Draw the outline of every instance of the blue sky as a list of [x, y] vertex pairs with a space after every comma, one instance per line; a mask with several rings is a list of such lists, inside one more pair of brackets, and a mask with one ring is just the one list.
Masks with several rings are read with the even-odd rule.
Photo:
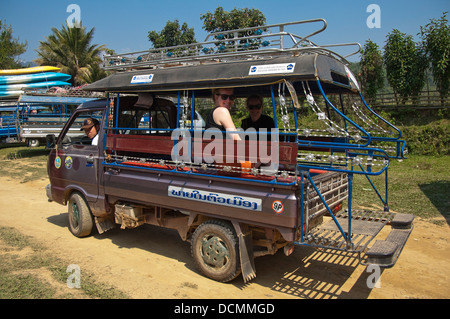
[[[327, 20], [328, 28], [321, 34], [312, 40], [319, 44], [358, 42], [362, 44], [369, 38], [383, 48], [387, 34], [395, 28], [416, 38], [421, 26], [426, 25], [431, 18], [440, 18], [444, 11], [450, 11], [450, 1], [446, 0], [330, 0], [281, 0], [277, 1], [261, 0], [220, 1], [214, 0], [161, 0], [155, 1], [133, 0], [113, 0], [105, 1], [83, 0], [24, 0], [18, 1], [0, 0], [0, 19], [6, 24], [11, 25], [14, 31], [13, 36], [21, 41], [27, 41], [28, 45], [27, 52], [19, 57], [26, 62], [37, 58], [36, 50], [45, 37], [51, 34], [52, 26], [60, 29], [72, 12], [67, 12], [68, 5], [73, 4], [79, 5], [82, 23], [88, 30], [95, 26], [94, 43], [103, 44], [119, 53], [144, 50], [152, 46], [147, 37], [148, 31], [154, 30], [159, 31], [165, 26], [166, 22], [178, 19], [180, 23], [185, 22], [194, 29], [197, 41], [202, 42], [206, 36], [199, 16], [208, 11], [212, 12], [220, 5], [227, 11], [237, 8], [255, 8], [263, 12], [268, 24], [272, 24], [302, 20], [320, 18]], [[366, 21], [373, 12], [367, 12], [367, 7], [371, 4], [377, 4], [380, 9], [381, 28], [368, 28]], [[298, 34], [305, 34], [306, 28], [290, 30]], [[349, 60], [359, 60], [359, 55]]]

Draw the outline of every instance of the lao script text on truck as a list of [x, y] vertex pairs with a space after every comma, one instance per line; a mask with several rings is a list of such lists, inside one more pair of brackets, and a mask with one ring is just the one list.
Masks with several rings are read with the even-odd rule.
[[[68, 206], [70, 230], [77, 237], [90, 235], [94, 225], [101, 234], [119, 223], [121, 228], [137, 227], [145, 223], [178, 230], [181, 239], [191, 241], [193, 258], [200, 272], [210, 278], [224, 282], [232, 280], [242, 273], [245, 282], [256, 276], [255, 257], [272, 254], [281, 249], [288, 255], [298, 246], [322, 247], [356, 253], [363, 264], [374, 263], [386, 268], [394, 265], [412, 230], [413, 216], [390, 212], [388, 201], [388, 169], [390, 158], [404, 158], [405, 144], [398, 129], [373, 112], [365, 102], [344, 57], [330, 50], [330, 46], [318, 46], [309, 39], [326, 28], [326, 22], [320, 19], [230, 31], [213, 34], [202, 43], [106, 57], [105, 68], [118, 71], [112, 75], [88, 86], [84, 90], [106, 93], [106, 99], [87, 102], [78, 107], [57, 138], [48, 136], [49, 143], [53, 145], [48, 162], [49, 184], [46, 191], [49, 199]], [[255, 94], [264, 97], [264, 109], [275, 121], [277, 129], [267, 131], [237, 130], [241, 140], [229, 139], [231, 132], [217, 132], [194, 126], [193, 111], [207, 103], [213, 110], [212, 89], [232, 88], [237, 102]], [[379, 211], [357, 210], [351, 198], [355, 175], [366, 176], [384, 208]], [[80, 129], [86, 117], [98, 118], [100, 124], [98, 145], [92, 145]], [[301, 37], [285, 30], [291, 27], [300, 28], [305, 23], [323, 25], [316, 32]], [[388, 238], [374, 241], [377, 234], [387, 224], [392, 228]], [[378, 190], [371, 181], [375, 178], [384, 178], [385, 190]], [[306, 113], [310, 117], [306, 125], [300, 121]], [[69, 136], [67, 132], [80, 132], [77, 136]]]

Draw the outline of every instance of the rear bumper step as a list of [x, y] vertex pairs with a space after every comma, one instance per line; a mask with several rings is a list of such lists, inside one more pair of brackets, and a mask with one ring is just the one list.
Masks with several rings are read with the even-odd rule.
[[391, 226], [396, 229], [408, 229], [412, 228], [412, 224], [414, 219], [414, 215], [410, 214], [406, 214], [396, 213], [394, 217], [391, 221]]
[[[346, 235], [350, 235], [351, 243], [348, 243], [342, 235], [335, 222], [331, 220], [321, 225], [305, 236], [304, 241], [296, 244], [323, 248], [327, 248], [345, 251], [358, 254], [362, 265], [376, 264], [383, 268], [389, 268], [393, 266], [397, 260], [411, 233], [413, 228], [414, 215], [410, 214], [405, 214], [385, 212], [363, 211], [354, 211], [349, 221], [347, 212], [335, 216], [336, 220]], [[391, 230], [385, 240], [376, 240], [374, 244], [369, 249], [369, 245], [385, 225], [391, 225]], [[348, 233], [351, 226], [351, 234]]]
[[376, 264], [384, 268], [390, 268], [395, 264], [413, 229], [413, 224], [414, 216], [406, 214], [397, 214], [391, 222], [392, 230], [386, 238], [385, 240], [377, 240], [373, 246], [366, 252], [367, 261], [364, 263], [369, 264]]

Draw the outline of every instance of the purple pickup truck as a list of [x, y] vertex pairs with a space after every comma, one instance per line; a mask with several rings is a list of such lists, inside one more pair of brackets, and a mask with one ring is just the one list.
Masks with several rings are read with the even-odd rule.
[[[95, 227], [100, 234], [114, 227], [129, 228], [150, 224], [177, 230], [182, 240], [190, 241], [194, 260], [201, 274], [218, 281], [229, 282], [241, 274], [246, 282], [256, 276], [255, 258], [282, 250], [289, 256], [295, 247], [310, 246], [355, 253], [363, 264], [376, 264], [382, 267], [393, 267], [413, 228], [413, 215], [390, 212], [388, 201], [388, 167], [391, 158], [404, 158], [405, 144], [398, 129], [378, 115], [366, 104], [346, 59], [328, 48], [315, 45], [309, 39], [286, 32], [286, 28], [307, 23], [326, 23], [321, 19], [221, 33], [202, 43], [106, 57], [104, 67], [116, 73], [83, 88], [87, 91], [104, 93], [105, 98], [83, 103], [74, 112], [57, 138], [53, 134], [46, 137], [51, 150], [48, 161], [49, 184], [46, 191], [49, 200], [68, 206], [69, 230], [77, 237], [89, 236]], [[241, 129], [235, 118], [236, 131], [223, 131], [195, 125], [196, 114], [203, 113], [205, 119], [214, 108], [212, 94], [224, 88], [233, 90], [234, 104], [245, 110], [246, 97], [258, 95], [264, 103], [264, 114], [273, 118], [276, 128]], [[378, 211], [359, 209], [353, 199], [355, 176], [365, 176], [379, 199], [382, 208]], [[392, 228], [387, 238], [379, 238], [379, 232], [386, 224]], [[93, 128], [99, 134], [93, 139], [86, 133]], [[295, 43], [286, 47], [288, 40]]]

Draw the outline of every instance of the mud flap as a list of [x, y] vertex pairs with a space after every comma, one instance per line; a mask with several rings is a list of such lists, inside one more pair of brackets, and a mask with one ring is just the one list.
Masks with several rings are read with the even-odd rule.
[[[247, 231], [246, 230], [246, 226], [244, 225], [242, 230], [239, 223], [233, 221], [232, 223], [235, 229], [239, 242], [239, 251], [241, 267], [242, 274], [245, 284], [256, 277], [256, 273], [254, 261], [253, 246], [253, 242], [252, 235], [251, 231]], [[243, 230], [247, 232], [245, 232], [244, 234]]]
[[245, 284], [256, 277], [256, 273], [254, 261], [253, 249], [252, 236], [251, 232], [246, 233], [248, 234], [239, 233], [239, 249], [241, 265], [242, 274]]
[[101, 234], [116, 227], [115, 224], [110, 218], [103, 218], [95, 217], [95, 224], [100, 235]]

